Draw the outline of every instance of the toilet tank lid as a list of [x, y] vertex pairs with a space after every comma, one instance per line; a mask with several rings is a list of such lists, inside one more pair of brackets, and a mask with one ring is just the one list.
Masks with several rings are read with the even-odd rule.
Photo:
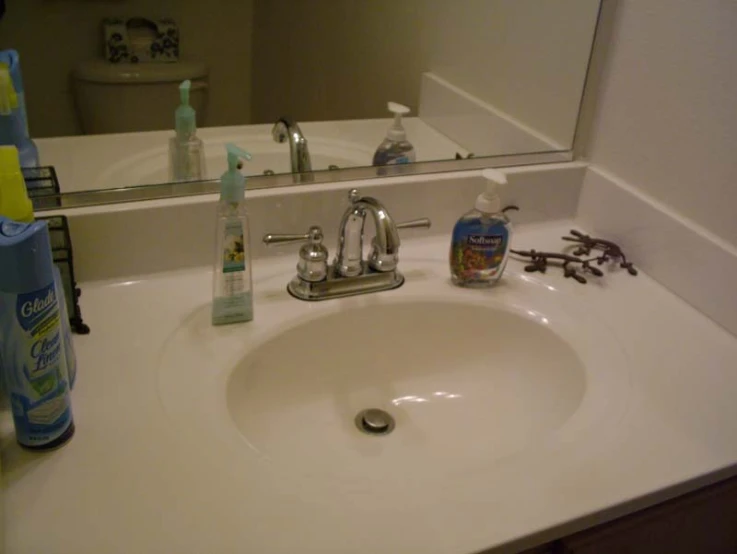
[[111, 63], [104, 60], [93, 60], [78, 63], [74, 71], [74, 75], [77, 79], [91, 82], [104, 83], [127, 83], [131, 84], [144, 83], [178, 82], [188, 79], [196, 79], [206, 77], [208, 72], [206, 64], [199, 62], [183, 61], [168, 63]]

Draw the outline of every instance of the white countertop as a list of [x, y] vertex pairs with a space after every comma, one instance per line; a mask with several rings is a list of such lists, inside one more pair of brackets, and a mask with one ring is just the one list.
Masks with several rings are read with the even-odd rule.
[[[737, 473], [737, 340], [642, 273], [635, 278], [622, 271], [607, 274], [601, 281], [580, 285], [553, 268], [545, 274], [523, 272], [523, 263], [511, 259], [502, 285], [490, 291], [472, 291], [502, 300], [531, 290], [551, 306], [585, 305], [586, 315], [604, 326], [628, 363], [619, 376], [625, 391], [588, 432], [530, 446], [475, 471], [431, 484], [409, 475], [386, 486], [377, 480], [345, 482], [328, 491], [322, 484], [249, 457], [231, 438], [228, 423], [210, 428], [225, 408], [224, 379], [229, 369], [213, 362], [193, 378], [167, 364], [169, 347], [185, 334], [202, 348], [226, 348], [226, 356], [241, 356], [264, 326], [317, 309], [291, 298], [284, 290], [297, 258], [293, 252], [285, 257], [254, 261], [255, 322], [218, 328], [206, 324], [211, 292], [211, 275], [208, 269], [147, 276], [120, 282], [83, 283], [82, 309], [92, 334], [74, 338], [80, 367], [73, 402], [76, 436], [60, 450], [45, 454], [22, 452], [5, 426], [2, 456], [7, 554], [45, 553], [292, 553], [299, 552], [465, 554], [498, 547], [501, 552], [550, 540]], [[447, 236], [403, 241], [401, 266], [408, 280], [398, 291], [355, 298], [420, 293], [448, 287]], [[514, 239], [515, 248], [560, 249], [570, 221], [519, 227]], [[171, 390], [192, 403], [192, 414], [205, 414], [194, 422], [184, 410], [179, 418], [171, 406]]]
[[[168, 182], [168, 154], [169, 140], [173, 135], [173, 130], [46, 138], [36, 139], [41, 164], [54, 166], [63, 193], [163, 183]], [[376, 119], [300, 122], [300, 127], [308, 141], [311, 154], [315, 160], [335, 156], [348, 158], [345, 163], [333, 162], [343, 167], [370, 166], [376, 149], [386, 136], [387, 131], [394, 121], [389, 118]], [[218, 179], [226, 166], [225, 142], [232, 142], [254, 154], [254, 162], [244, 164], [243, 172], [247, 175], [260, 175], [267, 167], [279, 173], [289, 170], [289, 144], [276, 144], [271, 137], [272, 124], [259, 124], [200, 128], [197, 133], [204, 144], [207, 158], [208, 179]], [[456, 153], [466, 156], [469, 152], [417, 117], [403, 118], [407, 134], [415, 149], [418, 162], [453, 159]], [[315, 161], [315, 171], [328, 168]], [[280, 161], [283, 169], [273, 164]]]

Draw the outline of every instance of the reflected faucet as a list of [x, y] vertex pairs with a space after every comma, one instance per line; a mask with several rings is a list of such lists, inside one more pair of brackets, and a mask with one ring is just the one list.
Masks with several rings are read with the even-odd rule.
[[298, 124], [290, 118], [286, 117], [282, 117], [277, 120], [272, 129], [272, 136], [275, 141], [279, 143], [289, 142], [291, 167], [291, 173], [302, 173], [312, 171], [311, 161], [306, 138], [304, 137]]

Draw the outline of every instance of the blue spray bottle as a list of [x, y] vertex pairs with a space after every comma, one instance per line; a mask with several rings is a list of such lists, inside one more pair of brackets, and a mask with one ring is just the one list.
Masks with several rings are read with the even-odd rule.
[[74, 433], [70, 394], [70, 377], [67, 370], [60, 304], [56, 286], [49, 233], [46, 222], [19, 223], [0, 216], [0, 294], [0, 357], [6, 393], [9, 397], [18, 443], [27, 448], [41, 450], [57, 447], [70, 439]]

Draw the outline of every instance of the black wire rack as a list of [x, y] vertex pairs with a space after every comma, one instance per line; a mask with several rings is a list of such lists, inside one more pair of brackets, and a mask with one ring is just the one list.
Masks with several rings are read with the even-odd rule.
[[[78, 334], [88, 334], [90, 330], [89, 326], [84, 323], [79, 302], [81, 291], [76, 282], [74, 269], [72, 244], [67, 217], [60, 215], [56, 216], [36, 218], [40, 221], [46, 221], [48, 225], [54, 262], [58, 268], [62, 278], [68, 314], [72, 331]], [[22, 168], [23, 175], [29, 195], [35, 210], [42, 209], [50, 209], [61, 207], [59, 181], [53, 166]]]

